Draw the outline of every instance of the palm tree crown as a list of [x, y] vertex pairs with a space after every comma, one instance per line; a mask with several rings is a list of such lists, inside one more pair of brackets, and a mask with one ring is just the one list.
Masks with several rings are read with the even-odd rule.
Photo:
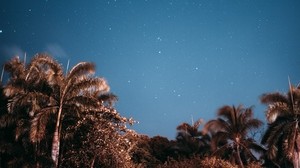
[[[10, 80], [6, 86], [4, 92], [9, 99], [8, 109], [10, 113], [17, 112], [19, 107], [29, 107], [26, 115], [32, 118], [30, 124], [30, 141], [33, 143], [40, 143], [45, 136], [48, 123], [52, 122], [56, 123], [53, 131], [52, 152], [52, 158], [56, 166], [58, 165], [59, 155], [60, 138], [62, 126], [65, 116], [80, 117], [81, 113], [92, 111], [98, 111], [105, 108], [101, 102], [101, 95], [105, 95], [109, 91], [109, 87], [103, 78], [95, 77], [97, 78], [92, 77], [95, 71], [95, 67], [94, 64], [86, 62], [81, 62], [76, 65], [65, 75], [63, 73], [62, 66], [51, 57], [45, 54], [37, 54], [27, 66], [16, 57], [5, 65], [5, 69], [9, 72], [11, 76]], [[51, 118], [55, 120], [50, 120]]]
[[300, 136], [299, 132], [300, 110], [300, 87], [296, 88], [290, 85], [290, 89], [287, 94], [275, 93], [264, 94], [261, 98], [261, 102], [268, 105], [266, 112], [266, 117], [269, 124], [267, 129], [262, 139], [262, 143], [268, 147], [267, 155], [268, 159], [273, 160], [278, 160], [277, 164], [282, 165], [282, 164], [286, 165], [285, 161], [289, 161], [293, 163], [294, 167], [300, 167]]
[[[241, 106], [236, 107], [225, 106], [219, 109], [218, 113], [219, 119], [209, 121], [205, 126], [203, 130], [204, 133], [209, 133], [212, 137], [211, 147], [213, 152], [217, 155], [230, 159], [234, 162], [240, 165], [248, 164], [244, 157], [248, 156], [253, 160], [256, 160], [250, 149], [263, 149], [251, 138], [247, 137], [249, 130], [259, 128], [263, 123], [259, 120], [253, 118], [253, 113], [251, 108], [244, 108]], [[232, 158], [227, 158], [230, 156]]]
[[177, 127], [177, 136], [176, 136], [178, 152], [183, 155], [188, 156], [198, 154], [202, 155], [207, 154], [209, 147], [209, 142], [210, 140], [208, 136], [204, 135], [203, 134], [199, 129], [199, 128], [203, 123], [203, 119], [199, 119], [191, 125], [185, 122], [184, 122], [178, 126]]

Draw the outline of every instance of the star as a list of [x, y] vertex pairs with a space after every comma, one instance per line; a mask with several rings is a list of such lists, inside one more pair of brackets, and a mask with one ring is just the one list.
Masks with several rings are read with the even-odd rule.
[[0, 33], [2, 33], [2, 30], [0, 30]]

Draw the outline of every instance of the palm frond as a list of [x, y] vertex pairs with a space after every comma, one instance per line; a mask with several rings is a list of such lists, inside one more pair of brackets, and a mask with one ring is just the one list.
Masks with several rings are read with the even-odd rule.
[[289, 104], [289, 100], [288, 100], [287, 96], [277, 92], [278, 93], [273, 93], [263, 94], [260, 99], [262, 103], [267, 104], [271, 104], [275, 102], [286, 103], [284, 104]]
[[21, 106], [22, 105], [24, 106], [24, 104], [18, 104], [21, 102], [24, 102], [23, 95], [17, 95], [13, 97], [9, 99], [8, 98], [7, 109], [9, 113], [12, 113], [17, 110], [14, 109], [17, 108]]
[[39, 142], [43, 139], [46, 133], [46, 128], [48, 121], [50, 117], [50, 114], [54, 112], [53, 111], [52, 108], [45, 108], [47, 109], [43, 109], [38, 112], [37, 113], [31, 121], [30, 132], [30, 141], [34, 143]]
[[264, 147], [260, 144], [255, 141], [255, 140], [251, 138], [247, 138], [247, 140], [243, 142], [247, 145], [244, 145], [249, 149], [251, 149], [258, 153], [263, 154], [265, 153], [263, 152], [267, 152], [266, 151], [265, 147]]
[[27, 73], [25, 80], [28, 81], [33, 81], [41, 77], [39, 74], [41, 73], [39, 69], [35, 66], [30, 66]]
[[35, 55], [32, 59], [28, 67], [40, 67], [37, 69], [46, 70], [50, 70], [50, 69], [56, 74], [60, 76], [64, 75], [63, 74], [62, 68], [60, 64], [50, 56], [48, 54], [42, 53], [38, 53], [40, 54]]
[[204, 123], [204, 120], [203, 119], [199, 119], [194, 123], [193, 127], [197, 129], [201, 126], [200, 125]]
[[92, 93], [104, 93], [108, 91], [109, 91], [109, 87], [105, 80], [101, 78], [86, 78], [88, 79], [83, 79], [81, 80], [77, 83], [73, 83], [71, 87], [68, 88], [66, 95], [68, 97], [76, 96], [85, 91]]
[[231, 123], [233, 124], [231, 125], [236, 125], [237, 117], [238, 114], [236, 112], [235, 113], [236, 109], [233, 105], [233, 107], [228, 106], [225, 106], [221, 107], [218, 111], [218, 116], [221, 117], [222, 117], [227, 120]]
[[64, 102], [66, 103], [64, 104], [73, 105], [79, 107], [84, 111], [89, 111], [93, 110], [95, 111], [98, 107], [99, 109], [99, 103], [97, 99], [92, 97], [80, 96], [75, 96], [77, 97], [72, 97]]
[[22, 61], [21, 62], [18, 56], [15, 57], [13, 57], [10, 61], [5, 64], [4, 63], [4, 67], [5, 71], [7, 71], [13, 79], [18, 78], [24, 78], [25, 76], [25, 66]]
[[14, 96], [23, 92], [24, 94], [24, 88], [14, 86], [9, 84], [9, 85], [6, 86], [3, 91], [4, 95], [9, 98]]
[[216, 119], [218, 120], [211, 120], [207, 122], [204, 126], [203, 131], [202, 129], [203, 134], [205, 134], [209, 133], [214, 134], [215, 132], [228, 130], [230, 129], [227, 122], [220, 118]]
[[240, 129], [239, 129], [241, 133], [245, 136], [247, 135], [245, 134], [247, 134], [249, 130], [256, 129], [262, 126], [263, 124], [263, 122], [261, 120], [257, 119], [251, 119], [247, 121], [246, 121], [241, 125]]
[[245, 108], [244, 110], [244, 108], [240, 110], [239, 121], [240, 123], [244, 122], [248, 122], [247, 121], [252, 119], [253, 118], [253, 114], [252, 107], [248, 108]]
[[79, 63], [72, 68], [67, 75], [67, 81], [71, 80], [69, 79], [74, 79], [82, 76], [83, 75], [93, 74], [95, 71], [95, 65], [93, 63], [85, 62], [81, 62]]
[[286, 134], [287, 136], [284, 141], [286, 142], [284, 146], [284, 151], [286, 155], [287, 153], [287, 158], [291, 160], [292, 160], [294, 156], [295, 146], [296, 141], [298, 132], [299, 131], [298, 128], [298, 123], [296, 122], [294, 122], [290, 124], [291, 127], [287, 131], [289, 132], [285, 132], [288, 134]]
[[273, 160], [277, 157], [275, 156], [278, 156], [277, 152], [278, 154], [278, 150], [277, 145], [271, 145], [273, 146], [269, 146], [267, 153], [267, 157], [272, 160]]
[[278, 117], [285, 115], [293, 114], [293, 110], [289, 108], [292, 108], [290, 107], [285, 103], [279, 102], [274, 102], [276, 103], [269, 104], [269, 105], [266, 112], [266, 117], [269, 123], [270, 123], [274, 122], [277, 118]]
[[34, 57], [33, 58], [28, 66], [28, 71], [26, 79], [29, 79], [39, 81], [39, 80], [45, 78], [48, 83], [48, 85], [52, 85], [63, 82], [62, 81], [63, 75], [63, 71], [61, 65], [53, 59], [53, 58], [46, 54], [38, 54]]
[[189, 124], [184, 122], [185, 123], [183, 123], [178, 126], [177, 126], [176, 130], [181, 131], [181, 130], [186, 131], [187, 131], [187, 127], [191, 127], [190, 126]]
[[112, 107], [115, 102], [118, 101], [118, 97], [115, 95], [111, 93], [105, 93], [98, 95], [100, 94], [95, 93], [94, 97], [99, 96], [98, 99], [103, 105], [104, 103], [104, 106]]
[[17, 140], [22, 136], [28, 133], [29, 129], [28, 130], [29, 126], [29, 121], [25, 119], [19, 119], [17, 122], [17, 124], [15, 130], [15, 140]]
[[[16, 108], [29, 107], [33, 108], [37, 108], [37, 106], [44, 105], [44, 106], [50, 103], [51, 102], [47, 102], [51, 99], [47, 94], [44, 94], [40, 92], [30, 92], [24, 93], [21, 92], [20, 94], [16, 95], [11, 99], [9, 99], [8, 104], [8, 111], [11, 112], [15, 111]], [[37, 104], [34, 104], [35, 103]]]
[[228, 138], [229, 140], [231, 135], [226, 132], [218, 132], [214, 134], [211, 139], [211, 147], [214, 152], [218, 151], [217, 150], [229, 147], [231, 146], [227, 143]]
[[4, 128], [12, 125], [16, 123], [17, 119], [13, 114], [9, 113], [10, 114], [5, 114], [0, 116], [0, 128]]
[[269, 125], [267, 130], [263, 136], [261, 142], [263, 144], [268, 144], [270, 146], [276, 144], [279, 138], [282, 134], [283, 131], [289, 127], [286, 126], [288, 126], [290, 122], [289, 118], [285, 116], [286, 117], [281, 117], [277, 118], [277, 120]]

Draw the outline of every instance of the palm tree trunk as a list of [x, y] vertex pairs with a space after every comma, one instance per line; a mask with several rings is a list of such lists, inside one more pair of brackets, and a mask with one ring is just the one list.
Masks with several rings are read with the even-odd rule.
[[295, 151], [294, 153], [293, 160], [293, 167], [295, 168], [299, 168], [299, 162], [298, 164], [299, 160], [298, 162], [299, 158], [298, 152]]
[[300, 154], [298, 150], [297, 152], [297, 160], [298, 168], [300, 167]]
[[96, 157], [97, 156], [94, 156], [90, 167], [93, 168], [94, 166], [95, 161]]
[[[300, 150], [299, 152], [300, 146], [300, 141], [299, 143], [300, 138], [297, 132], [295, 135], [294, 141], [295, 139], [294, 145], [295, 145], [294, 149], [293, 164], [294, 168], [300, 168], [300, 162], [299, 164], [300, 160]], [[298, 131], [298, 122], [296, 122], [295, 132], [296, 131]]]
[[62, 102], [61, 105], [60, 105], [57, 117], [56, 125], [54, 134], [52, 144], [52, 155], [51, 155], [53, 160], [55, 164], [55, 167], [58, 167], [58, 158], [59, 154], [60, 140], [60, 125], [62, 109]]
[[59, 135], [58, 131], [59, 132], [58, 130], [59, 126], [56, 126], [53, 138], [52, 145], [52, 153], [51, 157], [52, 155], [52, 160], [54, 161], [55, 165], [55, 167], [59, 166], [57, 165], [58, 161], [59, 149]]
[[300, 168], [300, 154], [298, 150], [297, 149], [294, 153], [293, 162], [293, 167], [296, 168]]
[[243, 162], [242, 161], [240, 155], [239, 145], [237, 145], [237, 153], [239, 165], [239, 167], [244, 168]]

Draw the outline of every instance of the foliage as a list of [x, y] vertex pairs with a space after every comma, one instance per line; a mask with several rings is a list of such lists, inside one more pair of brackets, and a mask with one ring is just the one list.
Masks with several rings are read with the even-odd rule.
[[300, 136], [299, 132], [300, 106], [300, 87], [295, 88], [290, 85], [290, 89], [288, 93], [284, 94], [278, 93], [271, 93], [262, 95], [261, 99], [262, 103], [269, 105], [266, 112], [266, 117], [268, 121], [268, 127], [262, 139], [262, 144], [266, 145], [268, 149], [265, 156], [267, 161], [270, 160], [269, 162], [278, 166], [282, 166], [286, 167], [289, 165], [293, 164], [294, 167], [300, 167]]
[[191, 158], [186, 158], [178, 161], [176, 160], [170, 160], [163, 165], [158, 166], [158, 167], [163, 168], [180, 168], [184, 167], [195, 168], [201, 167], [202, 168], [238, 168], [238, 166], [234, 165], [227, 161], [214, 157], [210, 157], [200, 158], [199, 156], [195, 156]]
[[151, 138], [146, 135], [138, 135], [134, 137], [131, 136], [130, 139], [134, 140], [136, 144], [130, 152], [131, 158], [134, 163], [139, 167], [157, 167], [155, 166], [161, 163], [153, 154], [153, 151], [150, 145]]
[[[4, 95], [8, 100], [7, 107], [7, 112], [1, 113], [0, 120], [6, 120], [10, 123], [3, 124], [3, 128], [10, 130], [9, 134], [13, 137], [4, 142], [6, 146], [20, 146], [18, 152], [11, 152], [5, 148], [1, 148], [2, 153], [10, 157], [1, 158], [1, 163], [16, 167], [20, 167], [20, 165], [31, 165], [35, 167], [44, 167], [54, 165], [68, 167], [68, 163], [75, 166], [84, 164], [95, 165], [110, 166], [116, 164], [116, 168], [123, 164], [125, 168], [129, 164], [130, 158], [128, 153], [131, 148], [131, 143], [124, 136], [133, 132], [126, 128], [127, 123], [132, 124], [132, 120], [121, 116], [113, 107], [113, 102], [118, 99], [113, 94], [108, 93], [109, 87], [103, 78], [96, 78], [92, 77], [94, 70], [94, 65], [90, 63], [82, 62], [76, 65], [64, 77], [62, 67], [53, 58], [45, 54], [38, 54], [26, 65], [20, 61], [18, 57], [13, 58], [12, 60], [5, 64], [5, 70], [9, 73], [10, 77], [4, 88]], [[71, 155], [74, 145], [77, 148], [75, 152], [80, 152], [75, 156]], [[77, 163], [76, 157], [82, 157], [80, 163]], [[66, 161], [60, 165], [60, 161]], [[61, 144], [63, 148], [59, 148]]]
[[199, 129], [200, 126], [203, 122], [202, 118], [196, 121], [196, 122], [191, 125], [185, 122], [177, 126], [176, 147], [178, 154], [182, 157], [190, 157], [196, 155], [202, 155], [200, 156], [208, 155], [210, 152], [210, 138], [208, 135], [204, 135]]
[[265, 148], [263, 148], [251, 138], [247, 137], [249, 130], [258, 128], [262, 125], [261, 121], [257, 119], [253, 119], [253, 113], [251, 108], [246, 108], [246, 109], [241, 106], [237, 107], [224, 106], [218, 110], [218, 114], [219, 118], [218, 119], [207, 122], [204, 128], [203, 133], [209, 133], [212, 137], [211, 146], [213, 155], [220, 156], [221, 158], [230, 160], [232, 163], [240, 165], [243, 167], [243, 165], [247, 165], [249, 162], [258, 160], [254, 155], [252, 150], [259, 152], [263, 152]]
[[[115, 109], [114, 104], [118, 99], [116, 95], [109, 92], [109, 86], [104, 78], [94, 77], [95, 65], [88, 62], [81, 62], [72, 67], [70, 71], [65, 74], [61, 65], [48, 54], [36, 54], [27, 65], [17, 57], [13, 58], [3, 66], [10, 77], [6, 83], [0, 83], [0, 167], [130, 167], [160, 167], [165, 168], [172, 167], [217, 167], [224, 168], [246, 167], [250, 168], [269, 167], [300, 167], [300, 136], [299, 132], [300, 110], [300, 87], [290, 86], [289, 92], [285, 94], [277, 93], [262, 94], [261, 102], [267, 105], [266, 117], [268, 122], [268, 127], [262, 138], [261, 145], [254, 140], [256, 131], [263, 123], [259, 120], [253, 118], [252, 108], [245, 108], [241, 106], [224, 106], [218, 110], [218, 118], [208, 121], [204, 126], [203, 130], [199, 129], [203, 122], [202, 118], [191, 124], [181, 123], [177, 128], [177, 135], [175, 140], [170, 140], [165, 137], [159, 136], [150, 137], [139, 134], [126, 127], [133, 124], [135, 120], [124, 117]], [[254, 131], [253, 136], [249, 135], [250, 131]]]
[[227, 161], [214, 157], [207, 157], [202, 160], [201, 161], [200, 163], [201, 167], [206, 168], [212, 168], [210, 167], [217, 168], [238, 168], [238, 166], [234, 165]]
[[128, 152], [131, 150], [132, 146], [131, 142], [126, 138], [127, 134], [135, 134], [128, 130], [126, 133], [121, 135], [115, 126], [111, 123], [104, 119], [99, 116], [87, 116], [84, 120], [79, 122], [74, 126], [69, 127], [66, 135], [69, 136], [68, 134], [73, 134], [72, 137], [75, 137], [64, 141], [63, 152], [62, 167], [125, 167], [129, 167], [131, 164], [131, 158]]
[[135, 137], [136, 146], [135, 144], [134, 148], [131, 150], [131, 154], [133, 162], [139, 166], [146, 167], [155, 167], [158, 165], [165, 163], [168, 159], [177, 157], [177, 156], [173, 148], [177, 142], [173, 141], [169, 141], [166, 137], [156, 136], [149, 138], [148, 136], [144, 135], [139, 135]]
[[[5, 65], [5, 70], [10, 73], [10, 78], [7, 84], [3, 86], [3, 95], [0, 97], [5, 100], [4, 103], [6, 108], [3, 108], [2, 103], [1, 104], [2, 108], [0, 117], [1, 125], [0, 134], [2, 134], [1, 139], [1, 165], [4, 167], [17, 167], [26, 166], [33, 167], [37, 166], [48, 167], [52, 165], [52, 163], [48, 149], [46, 138], [34, 144], [31, 141], [30, 136], [35, 130], [31, 129], [31, 125], [33, 125], [33, 116], [32, 111], [39, 106], [35, 101], [34, 96], [39, 94], [32, 90], [46, 89], [43, 82], [39, 83], [27, 83], [26, 78], [26, 71], [24, 65], [17, 56]], [[49, 128], [45, 126], [39, 129], [44, 129]], [[41, 103], [45, 104], [45, 100]]]

